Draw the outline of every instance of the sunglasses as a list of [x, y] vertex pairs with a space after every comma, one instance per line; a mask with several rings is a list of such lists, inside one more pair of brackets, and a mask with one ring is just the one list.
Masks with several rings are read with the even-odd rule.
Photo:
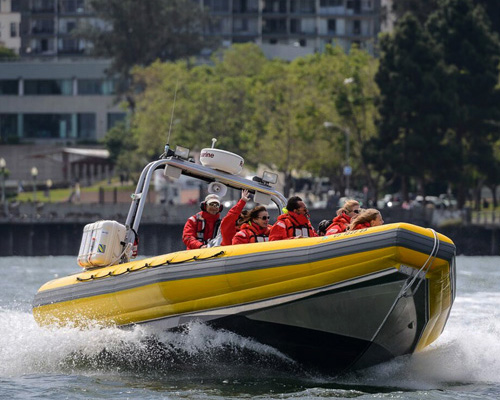
[[256, 219], [269, 220], [270, 218], [270, 216], [261, 216], [263, 217], [259, 217]]
[[212, 203], [208, 203], [208, 206], [217, 207], [219, 207], [219, 203], [215, 202], [210, 202]]

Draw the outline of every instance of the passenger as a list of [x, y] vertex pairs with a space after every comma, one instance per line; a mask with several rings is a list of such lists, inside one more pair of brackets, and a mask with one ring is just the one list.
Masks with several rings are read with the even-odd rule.
[[337, 215], [332, 221], [331, 225], [327, 229], [325, 235], [331, 235], [339, 233], [346, 231], [350, 223], [352, 218], [359, 214], [360, 210], [360, 206], [358, 201], [351, 199], [345, 202], [343, 207], [337, 210]]
[[327, 229], [331, 224], [332, 222], [332, 220], [323, 220], [319, 223], [318, 227], [317, 232], [319, 236], [325, 236]]
[[352, 219], [352, 221], [347, 230], [355, 230], [378, 226], [382, 225], [385, 222], [382, 218], [381, 214], [378, 210], [374, 209], [364, 209], [359, 215]]
[[250, 199], [248, 190], [244, 189], [241, 194], [241, 198], [236, 205], [231, 208], [221, 222], [221, 228], [220, 226], [222, 237], [221, 246], [231, 245], [233, 237], [240, 229], [240, 227], [243, 223], [245, 218], [248, 214], [248, 210], [243, 210], [246, 204]]
[[184, 227], [182, 240], [188, 249], [206, 248], [208, 241], [216, 236], [220, 225], [220, 212], [222, 211], [223, 207], [220, 202], [219, 196], [215, 194], [209, 194], [200, 205], [202, 211], [190, 217], [187, 221]]
[[242, 244], [269, 241], [270, 228], [268, 227], [269, 219], [270, 218], [268, 212], [264, 206], [260, 205], [253, 208], [249, 213], [239, 232], [236, 233], [232, 240], [232, 244]]
[[311, 224], [309, 219], [307, 207], [300, 197], [294, 196], [289, 199], [283, 214], [279, 216], [277, 221], [271, 228], [271, 232], [269, 238], [270, 241], [289, 239], [295, 238], [314, 237], [318, 236]]

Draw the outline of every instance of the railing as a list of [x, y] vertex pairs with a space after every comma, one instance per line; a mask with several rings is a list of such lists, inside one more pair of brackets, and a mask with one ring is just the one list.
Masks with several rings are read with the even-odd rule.
[[472, 211], [470, 221], [472, 224], [483, 225], [500, 225], [500, 209], [495, 209], [497, 210], [492, 210]]

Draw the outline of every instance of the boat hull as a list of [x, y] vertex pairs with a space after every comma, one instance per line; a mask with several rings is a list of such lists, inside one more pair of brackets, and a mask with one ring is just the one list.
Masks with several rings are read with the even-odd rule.
[[165, 329], [177, 328], [196, 320], [204, 321], [218, 328], [223, 328], [272, 346], [301, 363], [334, 373], [369, 366], [423, 348], [438, 337], [445, 325], [454, 297], [454, 244], [447, 238], [411, 224], [394, 224], [323, 238], [316, 238], [186, 251], [87, 272], [49, 282], [40, 289], [33, 302], [34, 317], [41, 324], [72, 322], [83, 325], [91, 321], [122, 326], [147, 324]]

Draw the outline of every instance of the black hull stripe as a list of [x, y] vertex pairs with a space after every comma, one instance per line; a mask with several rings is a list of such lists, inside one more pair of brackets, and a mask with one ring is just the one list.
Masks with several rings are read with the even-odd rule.
[[[434, 245], [434, 239], [400, 228], [366, 235], [349, 237], [338, 241], [328, 241], [308, 246], [235, 256], [192, 262], [176, 266], [162, 266], [143, 270], [124, 275], [70, 285], [37, 293], [33, 302], [33, 307], [37, 307], [50, 304], [117, 292], [161, 282], [199, 278], [217, 275], [239, 273], [249, 271], [316, 262], [339, 257], [396, 246], [403, 247], [426, 254], [430, 253]], [[437, 257], [449, 261], [453, 259], [455, 252], [455, 245], [441, 241]]]

